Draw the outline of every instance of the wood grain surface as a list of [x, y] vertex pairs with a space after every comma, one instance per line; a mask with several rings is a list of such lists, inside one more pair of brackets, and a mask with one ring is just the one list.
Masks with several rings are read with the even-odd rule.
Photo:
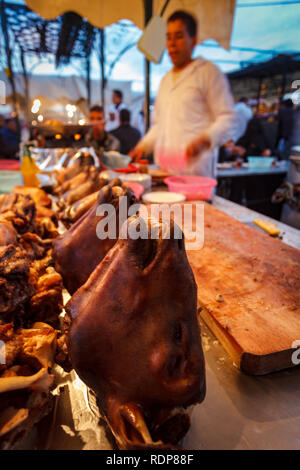
[[187, 250], [188, 256], [198, 287], [198, 301], [200, 314], [231, 356], [238, 367], [251, 374], [260, 375], [294, 366], [292, 356], [294, 350], [293, 343], [300, 339], [300, 251], [283, 243], [279, 240], [253, 229], [205, 203], [204, 214], [204, 247], [199, 250]]

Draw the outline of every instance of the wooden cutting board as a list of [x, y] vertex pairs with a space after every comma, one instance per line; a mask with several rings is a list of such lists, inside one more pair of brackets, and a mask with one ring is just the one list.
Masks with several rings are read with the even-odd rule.
[[231, 356], [235, 364], [248, 374], [261, 375], [293, 366], [292, 355], [295, 350], [291, 347], [295, 341], [300, 339], [300, 251], [283, 243], [240, 222], [218, 210], [209, 204], [205, 204], [204, 217], [204, 246], [201, 250], [187, 252], [198, 287], [198, 300], [200, 314]]

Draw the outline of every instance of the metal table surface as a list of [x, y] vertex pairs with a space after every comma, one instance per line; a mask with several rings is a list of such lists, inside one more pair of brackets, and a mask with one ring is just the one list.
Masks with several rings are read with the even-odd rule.
[[269, 450], [294, 449], [300, 449], [300, 366], [287, 370], [259, 377], [247, 375], [239, 370], [233, 365], [232, 360], [223, 348], [204, 324], [202, 324], [202, 336], [206, 365], [207, 393], [203, 403], [195, 407], [193, 411], [191, 428], [183, 443], [186, 449], [264, 449]]
[[[195, 408], [192, 415], [192, 424], [191, 429], [185, 440], [184, 445], [190, 449], [300, 449], [300, 365], [290, 369], [262, 376], [251, 376], [239, 371], [233, 363], [231, 358], [205, 324], [201, 320], [202, 332], [202, 338], [206, 363], [207, 385], [207, 393], [204, 402]], [[213, 200], [213, 205], [224, 212], [250, 225], [254, 218], [261, 218], [272, 221], [272, 219], [219, 197], [215, 196]], [[274, 221], [283, 233], [283, 242], [300, 249], [300, 231], [277, 221]]]

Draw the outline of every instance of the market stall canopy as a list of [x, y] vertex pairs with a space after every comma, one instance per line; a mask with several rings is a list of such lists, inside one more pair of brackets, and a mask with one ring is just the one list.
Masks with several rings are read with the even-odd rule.
[[23, 5], [7, 2], [3, 2], [1, 12], [5, 18], [5, 24], [13, 38], [12, 42], [14, 42], [19, 46], [22, 53], [33, 53], [38, 55], [45, 54], [54, 54], [56, 61], [56, 65], [65, 64], [69, 62], [71, 57], [85, 59], [85, 60], [90, 56], [95, 36], [95, 28], [76, 13], [70, 12], [56, 18], [50, 22], [43, 19], [36, 13]]
[[[86, 3], [81, 0], [48, 0], [46, 3], [39, 0], [25, 0], [28, 6], [46, 20], [51, 20], [67, 12], [75, 12], [87, 19], [90, 23], [99, 28], [103, 28], [122, 19], [127, 19], [135, 23], [140, 29], [144, 29], [145, 19], [145, 12], [143, 0], [130, 0], [128, 3], [123, 0], [90, 0]], [[171, 0], [166, 8], [163, 16], [166, 18], [175, 11], [179, 9], [183, 9], [193, 14], [198, 20], [200, 25], [198, 39], [198, 44], [208, 39], [215, 39], [220, 45], [226, 49], [230, 49], [230, 43], [236, 0], [203, 0], [199, 1], [191, 0]], [[153, 14], [160, 14], [166, 0], [153, 0]]]

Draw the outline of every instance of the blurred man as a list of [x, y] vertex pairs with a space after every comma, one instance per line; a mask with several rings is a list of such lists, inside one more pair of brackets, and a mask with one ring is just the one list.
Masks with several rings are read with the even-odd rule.
[[243, 149], [245, 151], [241, 154], [245, 159], [249, 156], [270, 156], [272, 153], [272, 146], [270, 141], [268, 137], [262, 124], [262, 119], [255, 116], [249, 121], [245, 132], [241, 138], [237, 140], [235, 148], [239, 149]]
[[9, 147], [10, 146], [18, 146], [20, 142], [19, 133], [18, 135], [16, 119], [12, 118], [9, 118], [5, 120], [5, 126], [1, 129], [2, 136]]
[[109, 131], [115, 130], [119, 125], [119, 114], [122, 109], [126, 109], [126, 105], [123, 102], [123, 94], [121, 90], [115, 89], [112, 94], [112, 102], [113, 104], [109, 107], [108, 114], [109, 116], [106, 128]]
[[246, 97], [242, 97], [239, 101], [235, 106], [236, 118], [236, 122], [235, 141], [236, 141], [245, 134], [247, 127], [249, 121], [253, 118], [253, 114], [252, 110], [248, 104], [248, 100]]
[[0, 131], [2, 130], [5, 124], [5, 120], [3, 115], [0, 114]]
[[115, 130], [111, 133], [119, 140], [120, 144], [120, 151], [122, 154], [126, 154], [135, 147], [135, 146], [140, 139], [141, 135], [139, 131], [135, 128], [130, 125], [130, 112], [126, 109], [121, 109], [119, 116], [119, 120], [120, 126]]
[[295, 111], [293, 108], [293, 103], [291, 99], [287, 99], [282, 102], [278, 112], [278, 120], [277, 145], [277, 151], [280, 159], [288, 159], [289, 157], [292, 141], [293, 131], [294, 127]]
[[194, 18], [184, 11], [177, 11], [169, 17], [167, 24], [167, 48], [173, 67], [162, 79], [155, 104], [154, 119], [154, 124], [145, 136], [131, 153], [132, 157], [138, 161], [143, 155], [154, 151], [154, 160], [162, 169], [175, 173], [193, 173], [205, 176], [215, 176], [218, 150], [218, 146], [233, 138], [235, 119], [234, 104], [227, 80], [221, 71], [212, 63], [202, 58], [193, 59], [192, 54], [197, 41], [197, 24]]
[[112, 135], [105, 130], [106, 121], [105, 118], [104, 110], [102, 106], [94, 105], [90, 110], [90, 118], [89, 120], [92, 125], [92, 129], [86, 134], [86, 145], [94, 147], [97, 153], [101, 154], [103, 151], [107, 151], [111, 150], [118, 151], [120, 150], [120, 144], [117, 138]]
[[5, 120], [5, 125], [1, 128], [0, 133], [0, 157], [7, 158], [15, 157], [19, 150], [20, 138], [17, 129], [17, 124], [15, 118], [9, 118]]

